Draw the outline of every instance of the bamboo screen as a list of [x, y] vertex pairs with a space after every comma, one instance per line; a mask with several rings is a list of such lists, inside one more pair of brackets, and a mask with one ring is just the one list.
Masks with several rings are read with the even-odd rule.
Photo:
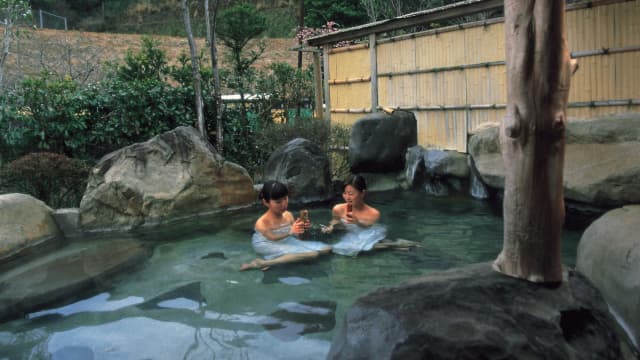
[[361, 45], [344, 48], [338, 48], [332, 51], [330, 58], [330, 80], [331, 120], [336, 123], [350, 125], [371, 110], [370, 56], [368, 48]]
[[[418, 143], [424, 147], [435, 147], [466, 152], [468, 134], [483, 124], [500, 121], [505, 112], [506, 96], [506, 69], [504, 65], [504, 24], [498, 21], [433, 31], [378, 41], [376, 46], [377, 62], [378, 106], [413, 111], [418, 123]], [[580, 68], [572, 79], [568, 113], [570, 118], [586, 118], [610, 114], [640, 112], [640, 20], [640, 1], [635, 0], [567, 11], [566, 24], [567, 38], [572, 55], [577, 58]], [[336, 122], [350, 125], [371, 110], [371, 81], [361, 81], [371, 77], [369, 48], [361, 46], [353, 50], [342, 50], [330, 53], [331, 120]], [[359, 79], [360, 82], [349, 82], [344, 79]]]

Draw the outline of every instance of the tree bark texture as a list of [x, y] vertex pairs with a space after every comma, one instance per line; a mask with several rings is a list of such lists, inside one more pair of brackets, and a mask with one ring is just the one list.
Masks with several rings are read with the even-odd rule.
[[565, 140], [566, 110], [571, 77], [577, 66], [570, 56], [564, 36], [564, 1], [550, 0], [505, 0], [505, 22], [507, 81], [507, 111], [500, 128], [500, 144], [505, 167], [504, 220], [504, 235], [502, 251], [494, 262], [494, 269], [507, 275], [535, 282], [562, 282], [562, 263], [560, 249], [561, 234], [564, 220], [563, 172]]
[[185, 24], [190, 50], [193, 81], [195, 96], [195, 102], [197, 114], [197, 121], [199, 132], [203, 138], [208, 139], [204, 120], [203, 107], [203, 102], [200, 69], [196, 46], [193, 35], [190, 18], [189, 4], [187, 0], [182, 0], [181, 3], [182, 6]]
[[223, 132], [222, 115], [223, 109], [221, 91], [221, 83], [219, 71], [217, 51], [217, 37], [215, 32], [219, 5], [219, 0], [213, 0], [213, 15], [211, 15], [209, 4], [209, 0], [205, 0], [205, 15], [207, 32], [206, 33], [210, 52], [212, 69], [213, 73], [214, 89], [216, 124], [216, 149], [221, 156], [224, 150], [223, 145]]

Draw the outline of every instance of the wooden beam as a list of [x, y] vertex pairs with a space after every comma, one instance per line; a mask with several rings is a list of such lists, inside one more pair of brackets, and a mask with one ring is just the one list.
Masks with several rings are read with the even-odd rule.
[[457, 3], [441, 7], [413, 13], [391, 19], [379, 21], [359, 26], [353, 27], [322, 35], [310, 38], [306, 40], [307, 44], [311, 46], [317, 46], [332, 43], [360, 38], [372, 34], [376, 34], [407, 27], [445, 20], [490, 10], [502, 8], [503, 4], [503, 0], [469, 0]]

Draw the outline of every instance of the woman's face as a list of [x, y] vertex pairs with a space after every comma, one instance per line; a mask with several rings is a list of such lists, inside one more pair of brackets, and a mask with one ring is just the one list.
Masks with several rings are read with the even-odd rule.
[[277, 199], [272, 199], [268, 201], [263, 200], [263, 204], [270, 210], [276, 213], [277, 214], [281, 214], [285, 212], [288, 208], [288, 196], [284, 196], [284, 197]]
[[346, 185], [345, 187], [342, 195], [345, 202], [350, 203], [359, 203], [363, 201], [364, 192], [357, 189], [351, 185]]

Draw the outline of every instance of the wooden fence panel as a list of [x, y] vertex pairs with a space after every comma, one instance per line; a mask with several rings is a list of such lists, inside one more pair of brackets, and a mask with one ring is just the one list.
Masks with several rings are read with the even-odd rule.
[[466, 116], [465, 111], [457, 111], [416, 111], [416, 118], [418, 125], [418, 143], [424, 147], [436, 147], [448, 150], [456, 150], [460, 148], [466, 148], [466, 133], [464, 130], [466, 126]]
[[[487, 123], [499, 122], [505, 114], [506, 94], [506, 68], [504, 64], [504, 24], [498, 20], [460, 28], [449, 28], [380, 41], [376, 46], [378, 79], [378, 103], [382, 106], [411, 109], [415, 114], [418, 122], [418, 141], [420, 145], [466, 152], [466, 135]], [[572, 118], [587, 118], [617, 113], [640, 112], [640, 17], [640, 0], [608, 3], [573, 9], [567, 12], [566, 27], [569, 49], [578, 60], [580, 68], [573, 78], [569, 96], [568, 116]], [[366, 49], [331, 54], [331, 79], [369, 76], [369, 55]], [[370, 103], [370, 83], [349, 84], [336, 84], [331, 86], [331, 106], [345, 109], [367, 108]], [[365, 114], [341, 113], [332, 114], [332, 118], [341, 123], [349, 124]]]
[[416, 69], [422, 70], [429, 69], [462, 65], [465, 63], [464, 47], [460, 47], [464, 42], [464, 36], [462, 32], [446, 32], [435, 35], [421, 36], [412, 39], [416, 47]]
[[476, 64], [486, 62], [504, 61], [505, 55], [505, 47], [504, 24], [501, 22], [488, 25], [469, 28], [456, 32], [464, 35], [464, 45], [465, 55], [464, 64]]
[[[348, 48], [340, 48], [330, 53], [329, 64], [330, 62], [329, 78], [330, 88], [330, 108], [332, 112], [331, 116], [332, 122], [349, 126], [353, 124], [356, 120], [366, 115], [365, 111], [371, 112], [371, 104], [370, 61], [368, 48], [359, 46]], [[358, 111], [358, 113], [348, 113], [351, 111]]]

